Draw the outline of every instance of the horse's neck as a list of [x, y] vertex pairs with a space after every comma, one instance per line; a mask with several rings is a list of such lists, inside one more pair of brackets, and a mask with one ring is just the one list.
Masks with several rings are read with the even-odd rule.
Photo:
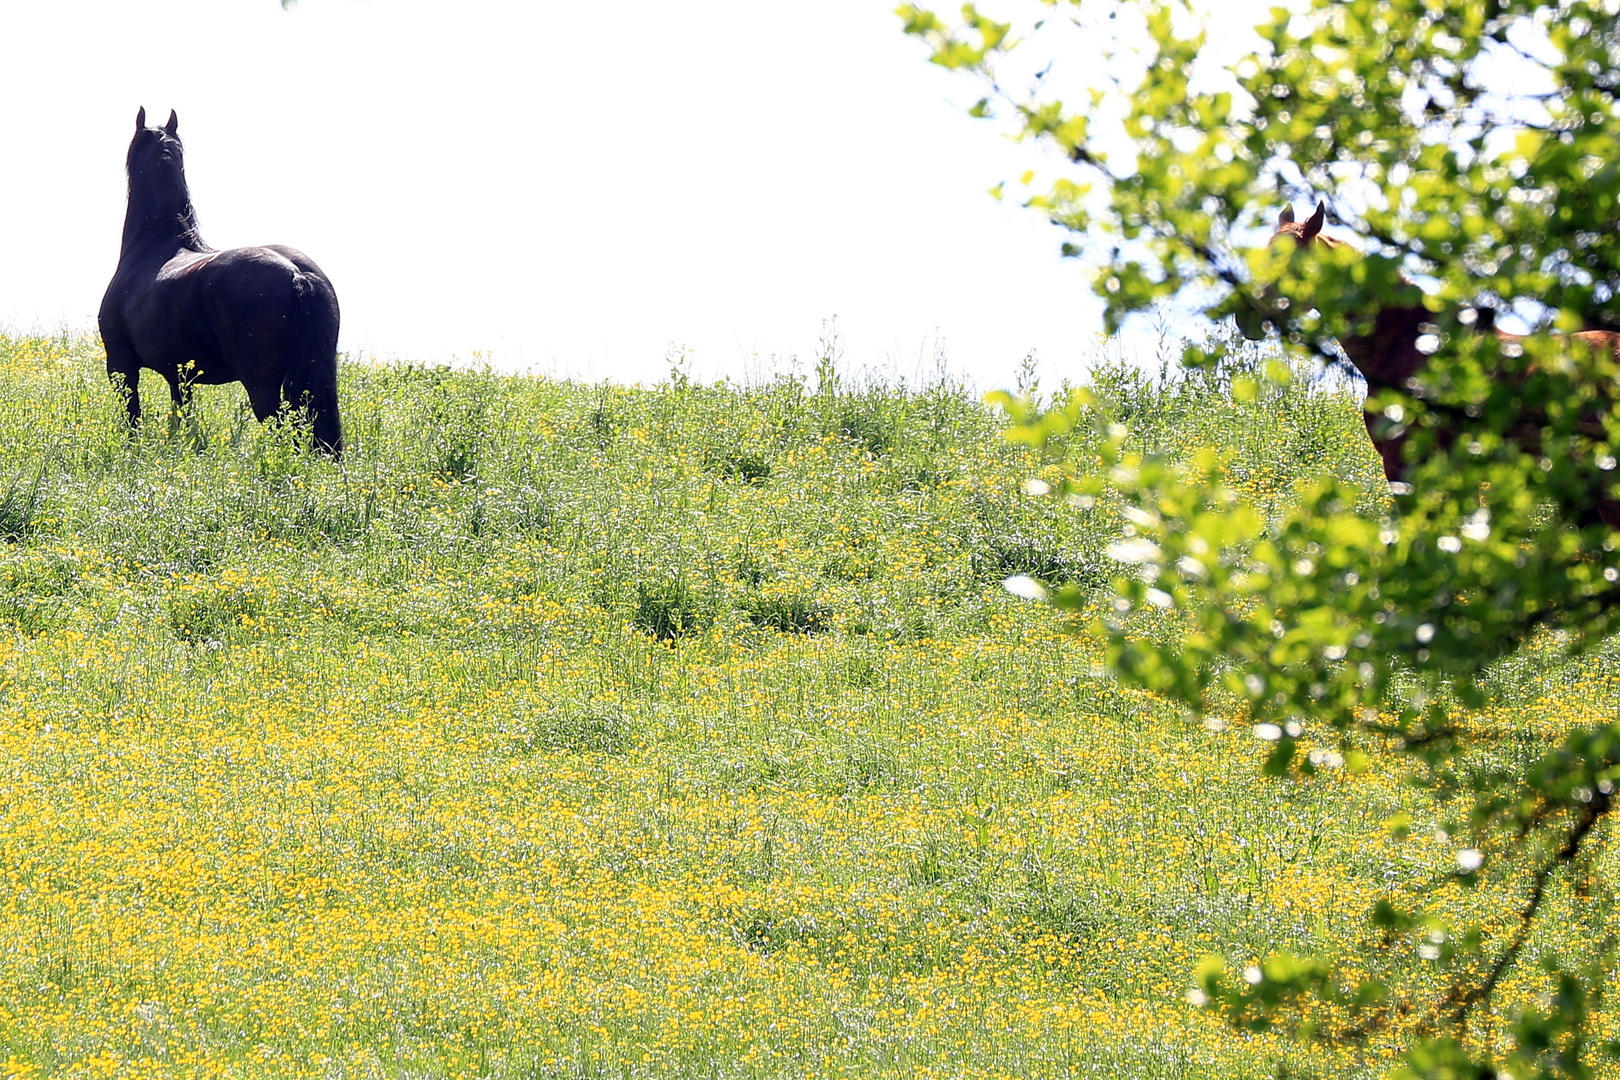
[[1382, 308], [1375, 317], [1372, 329], [1368, 334], [1347, 336], [1341, 343], [1345, 353], [1367, 381], [1370, 388], [1404, 388], [1407, 380], [1421, 368], [1429, 357], [1418, 349], [1418, 340], [1422, 335], [1422, 325], [1431, 321], [1434, 317], [1423, 307]]
[[[1372, 387], [1404, 388], [1407, 382], [1425, 363], [1427, 355], [1419, 351], [1416, 343], [1423, 334], [1422, 325], [1432, 321], [1432, 315], [1420, 303], [1379, 309], [1369, 333], [1345, 336], [1340, 342], [1345, 354]], [[1301, 247], [1344, 248], [1359, 254], [1359, 250], [1352, 245], [1318, 232], [1306, 234], [1306, 224], [1284, 221], [1270, 243], [1286, 235], [1292, 237]], [[1419, 294], [1416, 285], [1402, 273], [1400, 278], [1409, 299]]]
[[185, 188], [155, 190], [143, 189], [131, 185], [122, 241], [121, 258], [126, 259], [152, 253], [185, 249], [205, 252], [213, 250], [201, 239], [194, 209]]

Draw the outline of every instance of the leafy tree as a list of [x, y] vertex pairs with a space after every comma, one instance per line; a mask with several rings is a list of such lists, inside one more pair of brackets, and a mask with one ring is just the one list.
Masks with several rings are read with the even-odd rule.
[[[1591, 887], [1620, 775], [1620, 723], [1574, 729], [1531, 761], [1496, 751], [1475, 724], [1486, 667], [1538, 635], [1577, 651], [1611, 634], [1620, 611], [1620, 569], [1610, 517], [1620, 420], [1611, 389], [1619, 372], [1608, 344], [1564, 335], [1619, 325], [1620, 18], [1612, 1], [1310, 0], [1306, 10], [1273, 9], [1253, 53], [1225, 70], [1211, 62], [1212, 41], [1186, 3], [1039, 0], [1014, 21], [996, 22], [969, 3], [950, 18], [908, 3], [898, 13], [939, 64], [977, 77], [986, 94], [970, 111], [1056, 149], [1050, 176], [1024, 178], [1027, 204], [1073, 232], [1065, 250], [1091, 261], [1110, 330], [1158, 303], [1179, 303], [1279, 338], [1290, 353], [1344, 366], [1343, 344], [1367, 347], [1393, 312], [1423, 363], [1409, 378], [1370, 381], [1369, 428], [1405, 439], [1406, 473], [1385, 499], [1326, 476], [1271, 522], [1241, 504], [1209, 454], [1179, 464], [1127, 455], [1117, 431], [1096, 433], [1101, 459], [1073, 467], [1054, 495], [1084, 502], [1115, 491], [1125, 504], [1117, 596], [1097, 622], [1119, 676], [1203, 711], [1244, 709], [1257, 735], [1274, 742], [1265, 770], [1276, 775], [1365, 768], [1374, 749], [1409, 755], [1456, 857], [1448, 875], [1393, 891], [1370, 915], [1383, 958], [1273, 955], [1236, 974], [1215, 958], [1196, 971], [1194, 997], [1245, 1029], [1287, 1028], [1308, 1039], [1403, 1045], [1405, 1076], [1585, 1077], [1614, 1049], [1594, 1039], [1592, 1015], [1614, 972], [1613, 885]], [[1322, 202], [1356, 240], [1331, 252], [1267, 243], [1284, 206]], [[1048, 411], [1003, 395], [1028, 442], [1056, 447], [1098, 421], [1084, 392]], [[1087, 39], [1107, 43], [1086, 66], [1101, 72], [1077, 106], [1056, 96], [1065, 56]], [[1560, 950], [1536, 935], [1558, 893], [1583, 926], [1582, 946]], [[1171, 647], [1132, 633], [1134, 613], [1154, 606], [1178, 611], [1187, 634]], [[1541, 1005], [1503, 1018], [1493, 1002], [1504, 978], [1540, 979]], [[1031, 57], [1048, 63], [1011, 88], [1009, 72]], [[1058, 607], [1087, 610], [1078, 591], [1048, 593]], [[1193, 349], [1189, 364], [1221, 364], [1220, 348]]]

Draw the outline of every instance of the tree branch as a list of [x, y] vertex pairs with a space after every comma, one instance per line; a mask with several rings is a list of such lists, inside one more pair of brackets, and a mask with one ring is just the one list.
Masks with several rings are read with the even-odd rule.
[[1612, 796], [1595, 791], [1591, 802], [1584, 804], [1580, 817], [1562, 845], [1536, 870], [1527, 902], [1518, 914], [1518, 924], [1511, 940], [1477, 985], [1466, 989], [1456, 985], [1437, 1008], [1448, 1012], [1447, 1020], [1465, 1032], [1470, 1013], [1475, 1006], [1488, 1001], [1504, 976], [1513, 965], [1527, 941], [1546, 895], [1546, 885], [1553, 873], [1573, 860], [1579, 853], [1581, 844], [1612, 807]]

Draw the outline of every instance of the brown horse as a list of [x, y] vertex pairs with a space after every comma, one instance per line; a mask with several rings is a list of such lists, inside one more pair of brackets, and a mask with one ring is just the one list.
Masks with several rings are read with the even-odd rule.
[[[1368, 384], [1369, 396], [1363, 417], [1369, 436], [1382, 461], [1386, 478], [1393, 483], [1403, 482], [1408, 464], [1405, 456], [1408, 428], [1372, 406], [1373, 397], [1385, 389], [1408, 393], [1415, 388], [1433, 350], [1424, 339], [1435, 333], [1435, 314], [1422, 304], [1417, 286], [1407, 280], [1408, 302], [1381, 308], [1375, 313], [1369, 330], [1340, 338], [1339, 347]], [[1282, 211], [1270, 245], [1289, 237], [1303, 250], [1354, 248], [1321, 232], [1326, 217], [1326, 205], [1321, 202], [1307, 221], [1296, 222], [1291, 205]], [[1606, 353], [1620, 361], [1620, 333], [1608, 331], [1582, 331], [1555, 340], [1583, 342], [1593, 352]], [[1602, 473], [1600, 490], [1594, 496], [1596, 518], [1613, 527], [1620, 527], [1620, 502], [1607, 490], [1613, 473]], [[1527, 415], [1524, 423], [1503, 434], [1529, 451], [1539, 453], [1541, 416]], [[1581, 433], [1600, 440], [1605, 434], [1600, 416], [1585, 417], [1577, 426]], [[1437, 432], [1439, 445], [1447, 448], [1457, 440], [1456, 426], [1442, 421]], [[1503, 344], [1522, 342], [1523, 337], [1492, 329], [1491, 333]], [[1527, 376], [1535, 371], [1533, 366], [1524, 369]], [[1613, 404], [1605, 397], [1601, 404]]]

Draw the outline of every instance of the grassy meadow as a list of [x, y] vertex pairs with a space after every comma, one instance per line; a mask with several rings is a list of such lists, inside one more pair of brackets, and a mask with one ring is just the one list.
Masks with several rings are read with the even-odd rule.
[[[822, 364], [822, 379], [700, 386], [678, 372], [656, 388], [630, 388], [406, 364], [345, 363], [341, 389], [349, 451], [341, 465], [303, 451], [297, 434], [255, 424], [238, 387], [200, 389], [195, 416], [127, 438], [96, 339], [0, 337], [0, 1077], [1265, 1077], [1378, 1074], [1388, 1048], [1330, 1054], [1227, 1031], [1186, 1003], [1192, 967], [1211, 952], [1240, 965], [1275, 948], [1330, 950], [1354, 961], [1374, 899], [1447, 868], [1453, 852], [1423, 824], [1424, 801], [1383, 758], [1355, 777], [1330, 768], [1311, 782], [1261, 780], [1262, 745], [1235, 714], [1223, 732], [1110, 679], [1096, 643], [1000, 585], [1015, 573], [1107, 589], [1115, 517], [1022, 494], [1049, 465], [1001, 439], [999, 418], [960, 387], [875, 385]], [[1109, 407], [1145, 448], [1223, 447], [1250, 498], [1275, 507], [1300, 479], [1330, 469], [1375, 486], [1379, 472], [1350, 391], [1296, 383], [1238, 404], [1217, 377], [1160, 384], [1114, 365], [1093, 376]], [[1605, 652], [1569, 665], [1548, 652], [1512, 658], [1496, 679], [1501, 753], [1531, 753], [1548, 731], [1613, 712], [1620, 669]], [[1390, 839], [1379, 824], [1402, 809], [1420, 816], [1409, 839]], [[1434, 976], [1413, 960], [1413, 994]], [[1537, 992], [1527, 975], [1502, 996]], [[1573, 917], [1546, 932], [1584, 933]]]

